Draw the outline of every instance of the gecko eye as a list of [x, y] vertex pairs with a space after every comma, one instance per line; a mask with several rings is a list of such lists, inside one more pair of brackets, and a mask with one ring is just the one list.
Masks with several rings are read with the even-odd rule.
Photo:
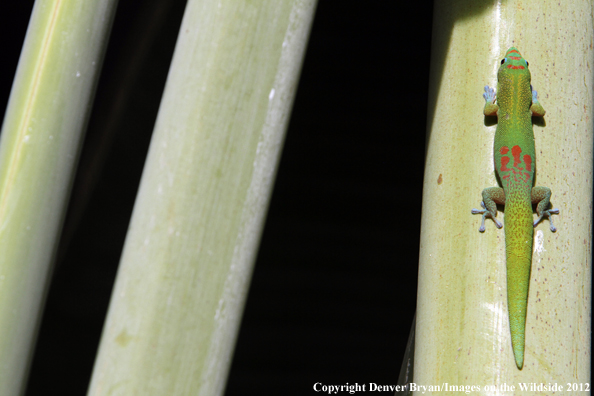
[[526, 62], [526, 66], [529, 66], [529, 62], [528, 61], [524, 61]]
[[506, 60], [506, 58], [505, 58], [501, 60], [501, 64], [504, 64]]

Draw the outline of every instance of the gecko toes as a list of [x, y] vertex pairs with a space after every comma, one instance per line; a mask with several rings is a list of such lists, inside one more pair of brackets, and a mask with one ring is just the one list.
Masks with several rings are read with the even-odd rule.
[[495, 222], [496, 227], [500, 229], [504, 226], [503, 225], [486, 207], [484, 203], [485, 202], [481, 202], [481, 207], [482, 205], [483, 209], [471, 209], [471, 213], [474, 214], [481, 214], [482, 216], [481, 221], [481, 225], [479, 228], [479, 232], [485, 232], [486, 229], [485, 224], [485, 220], [488, 216], [489, 217]]
[[545, 210], [542, 212], [534, 223], [533, 225], [535, 228], [538, 224], [545, 216], [548, 217], [550, 224], [550, 228], [551, 232], [556, 232], [557, 230], [553, 223], [553, 219], [551, 215], [554, 214], [558, 214], [560, 213], [559, 209], [551, 209], [549, 210]]

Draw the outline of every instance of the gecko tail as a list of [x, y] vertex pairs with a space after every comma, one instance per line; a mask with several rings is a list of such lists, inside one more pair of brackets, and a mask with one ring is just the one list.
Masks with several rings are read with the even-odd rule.
[[516, 364], [519, 370], [522, 370], [524, 362], [525, 344], [525, 329], [527, 305], [527, 288], [524, 290], [516, 290], [519, 288], [512, 285], [508, 291], [508, 303], [510, 308], [509, 313], [511, 340], [513, 353]]
[[516, 364], [518, 369], [522, 370], [524, 362], [524, 343], [522, 339], [521, 345], [515, 346], [514, 344], [513, 349], [513, 351]]
[[[511, 213], [515, 208], [516, 216], [507, 216], [505, 225], [506, 235], [506, 256], [507, 290], [510, 332], [513, 355], [518, 369], [522, 370], [524, 363], [527, 307], [532, 257], [533, 233], [531, 208], [528, 204], [515, 207], [509, 207]], [[505, 211], [508, 212], [508, 206]]]
[[509, 317], [511, 341], [514, 358], [518, 369], [522, 369], [524, 364], [525, 342], [527, 307], [529, 277], [530, 275], [530, 258], [516, 256], [512, 253], [508, 252], [507, 262], [508, 282], [508, 301]]

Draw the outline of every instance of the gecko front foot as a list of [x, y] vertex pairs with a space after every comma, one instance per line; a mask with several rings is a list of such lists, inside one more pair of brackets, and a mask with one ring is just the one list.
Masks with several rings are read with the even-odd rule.
[[541, 117], [545, 115], [547, 113], [546, 112], [538, 100], [538, 95], [537, 91], [533, 89], [532, 85], [530, 85], [530, 87], [532, 94], [532, 103], [530, 109], [533, 116]]
[[496, 94], [495, 89], [490, 87], [488, 85], [484, 87], [485, 93], [483, 93], [483, 96], [486, 102], [489, 103], [494, 103], [496, 99]]
[[538, 95], [537, 91], [533, 89], [532, 85], [530, 85], [530, 87], [532, 95], [532, 101], [534, 102], [538, 102]]
[[485, 227], [485, 219], [488, 217], [492, 218], [498, 228], [500, 229], [504, 226], [503, 225], [489, 210], [487, 210], [483, 200], [482, 202], [481, 200], [481, 205], [483, 209], [472, 209], [471, 212], [473, 214], [482, 214], [482, 219], [480, 229], [479, 227], [479, 232], [484, 232], [486, 228]]
[[548, 210], [545, 210], [542, 212], [532, 226], [536, 227], [539, 222], [546, 216], [549, 219], [550, 223], [550, 229], [552, 232], [556, 232], [556, 228], [553, 223], [553, 218], [550, 216], [553, 214], [558, 214], [560, 213], [559, 209], [552, 209]]

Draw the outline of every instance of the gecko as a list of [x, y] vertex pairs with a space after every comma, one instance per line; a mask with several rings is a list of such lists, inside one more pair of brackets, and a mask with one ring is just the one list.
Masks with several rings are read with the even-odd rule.
[[[534, 227], [545, 217], [549, 219], [551, 232], [556, 231], [551, 215], [560, 213], [558, 209], [548, 209], [550, 204], [551, 191], [548, 187], [533, 186], [536, 165], [534, 135], [531, 116], [543, 117], [546, 112], [539, 102], [537, 91], [532, 88], [529, 64], [515, 47], [511, 47], [506, 53], [497, 74], [497, 92], [489, 86], [485, 86], [483, 96], [486, 102], [483, 111], [485, 116], [497, 116], [497, 124], [494, 141], [494, 162], [495, 170], [502, 187], [487, 187], [482, 192], [482, 209], [472, 209], [472, 214], [483, 214], [479, 232], [485, 232], [485, 218], [490, 217], [498, 229], [504, 226], [496, 217], [498, 204], [504, 205], [508, 313], [513, 354], [518, 369], [522, 370], [524, 361], [526, 316], [532, 256]], [[536, 204], [537, 219], [533, 223], [533, 213], [532, 204]]]

